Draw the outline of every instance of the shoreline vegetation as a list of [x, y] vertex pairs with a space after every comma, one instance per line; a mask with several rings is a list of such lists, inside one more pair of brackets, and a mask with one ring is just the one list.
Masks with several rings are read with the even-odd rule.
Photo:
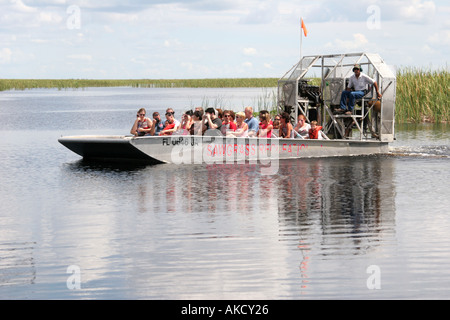
[[[424, 122], [439, 123], [450, 123], [450, 102], [450, 72], [446, 70], [428, 71], [411, 68], [405, 68], [397, 71], [396, 108], [396, 123], [420, 123]], [[147, 88], [227, 88], [250, 87], [273, 88], [277, 87], [278, 78], [230, 78], [228, 79], [141, 79], [107, 80], [67, 79], [0, 79], [0, 91], [44, 88], [69, 89], [80, 89], [92, 87], [124, 87]], [[264, 98], [261, 107], [272, 109], [276, 108], [276, 93], [272, 92], [273, 97]]]

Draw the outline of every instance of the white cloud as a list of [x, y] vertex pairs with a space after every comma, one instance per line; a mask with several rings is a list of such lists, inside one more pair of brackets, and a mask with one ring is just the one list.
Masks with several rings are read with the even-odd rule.
[[353, 39], [354, 40], [347, 40], [335, 39], [334, 42], [327, 43], [326, 47], [333, 48], [346, 51], [350, 50], [363, 49], [367, 48], [367, 46], [369, 42], [365, 36], [365, 35], [360, 33], [356, 33], [352, 35]]
[[9, 0], [11, 1], [6, 1], [10, 3], [10, 10], [17, 12], [24, 13], [33, 13], [37, 11], [37, 9], [32, 7], [25, 4], [24, 4], [22, 0]]
[[443, 30], [436, 33], [435, 33], [428, 38], [428, 40], [431, 44], [447, 46], [450, 45], [450, 30]]
[[43, 44], [49, 43], [49, 40], [45, 39], [31, 39], [31, 41], [32, 43]]
[[88, 61], [92, 61], [93, 59], [94, 58], [90, 55], [86, 54], [70, 54], [72, 55], [68, 55], [67, 58], [77, 60]]
[[139, 64], [145, 66], [146, 64], [146, 63], [145, 59], [138, 57], [139, 58], [135, 58], [134, 57], [130, 59], [131, 62], [137, 64]]
[[39, 15], [38, 22], [49, 23], [53, 23], [57, 24], [62, 22], [63, 20], [62, 16], [59, 15], [59, 14], [52, 12], [40, 12]]
[[[196, 77], [205, 78], [211, 75], [213, 72], [210, 67], [204, 64], [193, 64], [195, 63], [184, 61], [186, 62], [181, 62], [181, 67], [186, 70], [192, 74], [192, 77], [187, 77], [184, 78], [190, 78], [194, 77], [195, 79]], [[159, 67], [155, 67], [156, 70]]]
[[362, 0], [358, 1], [350, 0], [342, 0], [338, 2], [334, 0], [317, 0], [319, 1], [301, 2], [281, 1], [279, 7], [279, 12], [286, 18], [298, 21], [300, 16], [304, 18], [308, 27], [308, 23], [335, 21], [334, 22], [366, 21], [371, 14], [366, 11], [371, 5], [379, 8], [382, 21], [410, 22], [415, 23], [432, 23], [435, 16], [438, 11], [438, 5], [435, 3], [445, 3], [445, 0], [438, 0], [434, 1], [428, 0]]
[[194, 69], [194, 65], [192, 63], [188, 62], [182, 62], [181, 64], [181, 68], [182, 67], [190, 71], [193, 71]]
[[416, 21], [418, 22], [423, 20], [428, 21], [433, 18], [436, 12], [436, 7], [434, 1], [428, 1], [412, 0], [409, 4], [405, 5], [398, 4], [400, 16], [411, 21]]
[[11, 62], [12, 54], [12, 52], [10, 48], [4, 48], [0, 50], [0, 64], [9, 63]]
[[114, 33], [114, 29], [111, 27], [106, 25], [106, 26], [103, 27], [104, 31], [108, 33]]
[[172, 39], [170, 40], [168, 39], [164, 41], [164, 46], [167, 47], [171, 47], [180, 46], [181, 44], [181, 42], [177, 39]]
[[240, 20], [241, 23], [250, 24], [263, 24], [271, 22], [278, 17], [279, 13], [278, 5], [278, 1], [268, 0], [264, 1], [258, 1], [256, 7], [254, 4]]
[[[266, 76], [279, 77], [297, 61], [299, 55], [300, 17], [304, 18], [308, 31], [308, 38], [303, 38], [302, 51], [303, 55], [359, 51], [378, 52], [389, 64], [444, 65], [448, 62], [450, 40], [449, 21], [450, 6], [448, 0], [377, 0], [343, 1], [319, 0], [309, 2], [294, 0], [224, 0], [220, 1], [196, 0], [183, 1], [177, 0], [116, 0], [100, 1], [78, 0], [0, 0], [0, 59], [3, 74], [26, 78], [82, 76], [88, 61], [90, 70], [85, 77], [100, 75], [105, 78], [155, 76], [174, 78], [255, 76], [257, 71]], [[67, 22], [70, 17], [66, 9], [72, 5], [80, 7], [81, 29], [67, 29]], [[376, 30], [369, 29], [366, 22], [370, 15], [366, 10], [371, 4], [380, 8], [380, 28]], [[40, 61], [40, 68], [29, 68], [36, 61]]]
[[430, 54], [435, 54], [437, 53], [436, 50], [435, 50], [428, 45], [424, 45], [421, 49], [421, 51], [425, 54], [429, 55]]
[[250, 56], [255, 55], [257, 54], [257, 50], [254, 48], [244, 48], [243, 51], [244, 55]]

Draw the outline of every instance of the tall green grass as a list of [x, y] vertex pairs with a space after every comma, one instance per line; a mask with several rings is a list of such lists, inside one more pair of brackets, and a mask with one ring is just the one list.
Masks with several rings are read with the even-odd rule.
[[118, 80], [100, 80], [68, 79], [63, 80], [53, 79], [0, 79], [0, 91], [7, 90], [20, 90], [38, 88], [53, 88], [64, 89], [75, 88], [98, 87], [131, 87], [154, 88], [211, 88], [234, 87], [276, 87], [278, 78], [237, 78], [235, 79], [140, 79]]
[[[421, 69], [409, 68], [403, 68], [397, 72], [396, 123], [443, 122], [450, 122], [449, 94], [450, 76], [448, 70], [426, 71]], [[272, 88], [277, 86], [278, 78], [236, 78], [234, 79], [155, 79], [101, 80], [68, 79], [64, 80], [52, 79], [0, 79], [0, 91], [7, 90], [20, 90], [36, 88], [56, 88], [60, 89], [96, 87], [129, 87], [152, 88], [216, 88], [255, 87]], [[255, 102], [256, 109], [268, 109], [272, 110], [276, 108], [276, 96], [274, 92], [270, 95], [266, 95]], [[212, 104], [220, 104], [224, 101], [217, 101]], [[211, 103], [205, 100], [205, 104]]]
[[432, 122], [437, 123], [446, 122], [450, 122], [450, 73], [446, 70], [426, 71], [419, 69], [408, 68], [397, 71], [396, 111], [396, 119], [398, 123], [409, 123]]

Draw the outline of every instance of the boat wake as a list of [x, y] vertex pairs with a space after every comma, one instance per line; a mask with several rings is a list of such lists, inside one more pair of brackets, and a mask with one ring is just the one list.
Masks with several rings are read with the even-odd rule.
[[450, 147], [447, 145], [432, 145], [430, 146], [398, 146], [390, 148], [390, 154], [396, 156], [403, 156], [424, 157], [433, 157], [450, 158]]

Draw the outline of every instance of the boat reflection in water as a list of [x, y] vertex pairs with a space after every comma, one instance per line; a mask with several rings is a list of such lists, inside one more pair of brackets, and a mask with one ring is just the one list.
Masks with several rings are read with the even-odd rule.
[[[280, 175], [285, 177], [284, 182], [277, 191], [279, 215], [299, 226], [307, 227], [314, 221], [320, 221], [321, 233], [325, 235], [332, 233], [347, 233], [351, 235], [350, 239], [356, 243], [366, 235], [379, 232], [380, 223], [394, 223], [394, 197], [392, 177], [393, 169], [391, 159], [378, 157], [361, 157], [329, 160], [322, 159], [292, 162], [280, 167]], [[295, 172], [296, 179], [292, 179], [289, 174]], [[387, 211], [387, 216], [382, 212]], [[334, 229], [337, 225], [340, 229]]]
[[[85, 187], [73, 188], [67, 196], [73, 199], [89, 199], [90, 203], [83, 205], [84, 210], [91, 208], [89, 214], [78, 214], [85, 221], [110, 211], [103, 223], [103, 227], [97, 227], [99, 239], [96, 246], [79, 247], [96, 252], [78, 252], [77, 256], [109, 257], [111, 249], [121, 256], [118, 274], [125, 273], [132, 296], [151, 298], [164, 298], [247, 297], [260, 298], [289, 296], [298, 298], [300, 290], [320, 294], [334, 289], [336, 280], [353, 279], [356, 267], [367, 294], [365, 269], [387, 241], [392, 240], [395, 228], [393, 169], [394, 158], [386, 156], [371, 156], [292, 160], [280, 161], [278, 173], [269, 176], [262, 174], [260, 164], [164, 165], [131, 167], [98, 165], [83, 161], [69, 164], [65, 175], [71, 186], [86, 183]], [[111, 239], [126, 239], [109, 248], [111, 241], [103, 241], [104, 237]], [[102, 271], [94, 275], [84, 274], [84, 278], [93, 281]], [[124, 286], [121, 275], [117, 285]], [[72, 235], [83, 231], [72, 230]]]
[[[292, 162], [280, 168], [280, 174], [285, 177], [277, 191], [280, 234], [288, 238], [298, 238], [298, 248], [301, 252], [299, 267], [301, 279], [300, 287], [303, 293], [313, 289], [322, 297], [334, 289], [324, 278], [330, 277], [335, 284], [335, 290], [340, 291], [343, 286], [357, 284], [353, 291], [363, 290], [358, 296], [368, 293], [364, 285], [367, 274], [363, 273], [370, 264], [383, 262], [371, 255], [392, 238], [395, 232], [395, 213], [393, 175], [393, 160], [387, 157], [359, 157], [353, 158], [296, 162]], [[297, 179], [290, 179], [289, 172], [296, 172]], [[359, 262], [354, 260], [359, 256]]]

